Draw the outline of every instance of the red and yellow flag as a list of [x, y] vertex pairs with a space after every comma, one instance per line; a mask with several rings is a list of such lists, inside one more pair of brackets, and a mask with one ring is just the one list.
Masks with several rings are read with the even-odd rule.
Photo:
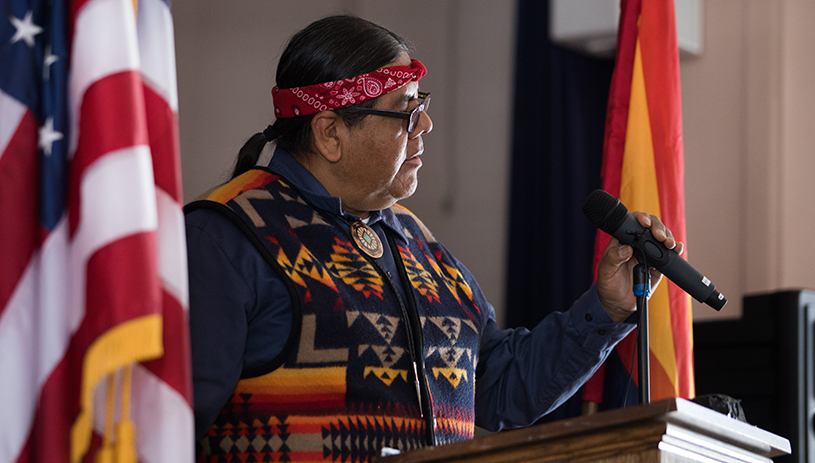
[[[680, 76], [674, 4], [673, 0], [622, 0], [616, 64], [612, 79], [606, 121], [603, 168], [603, 189], [620, 199], [629, 210], [645, 212], [659, 216], [671, 230], [677, 241], [686, 242], [683, 177], [684, 172]], [[651, 373], [651, 397], [653, 401], [671, 397], [691, 398], [695, 395], [692, 347], [692, 323], [690, 297], [666, 278], [649, 300]], [[633, 334], [618, 345], [618, 353], [623, 363], [636, 379], [636, 362], [630, 364], [636, 339]], [[596, 402], [602, 400], [602, 376], [591, 379], [585, 390], [583, 398]], [[599, 231], [595, 251], [595, 269], [610, 237]]]

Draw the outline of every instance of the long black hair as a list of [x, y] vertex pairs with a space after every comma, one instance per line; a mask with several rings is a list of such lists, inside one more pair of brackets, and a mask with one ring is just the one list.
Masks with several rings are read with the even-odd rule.
[[[279, 61], [275, 79], [279, 88], [292, 88], [349, 78], [379, 69], [396, 60], [401, 53], [408, 51], [408, 46], [403, 39], [386, 29], [369, 21], [354, 16], [340, 15], [327, 17], [314, 22], [294, 35], [290, 40]], [[275, 138], [279, 146], [296, 156], [305, 156], [311, 148], [311, 122], [313, 115], [288, 118], [277, 118], [271, 128], [250, 137], [239, 152], [232, 176], [234, 178], [255, 166], [269, 138]], [[368, 101], [334, 111], [349, 125], [357, 124], [365, 115], [354, 110], [363, 107], [371, 107], [375, 100]]]

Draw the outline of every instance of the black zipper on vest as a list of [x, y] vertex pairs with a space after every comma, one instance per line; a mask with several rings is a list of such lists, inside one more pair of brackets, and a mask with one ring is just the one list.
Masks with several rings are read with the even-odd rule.
[[[425, 407], [425, 402], [424, 397], [428, 395], [422, 393], [422, 385], [420, 380], [423, 376], [423, 364], [422, 357], [423, 347], [421, 343], [417, 345], [415, 332], [413, 320], [409, 316], [409, 312], [395, 284], [389, 275], [381, 268], [377, 262], [372, 261], [372, 263], [379, 273], [385, 277], [395, 294], [400, 306], [407, 333], [408, 350], [412, 363], [414, 375], [414, 382], [416, 389], [418, 405], [422, 418], [426, 419], [427, 413]], [[421, 328], [419, 324], [419, 337], [417, 338], [421, 339]], [[409, 292], [406, 287], [406, 294]], [[398, 262], [396, 267], [399, 268]]]
[[397, 296], [404, 316], [410, 345], [414, 346], [415, 352], [413, 359], [414, 374], [422, 415], [426, 423], [426, 435], [430, 445], [436, 445], [435, 430], [435, 419], [432, 409], [426, 375], [423, 353], [423, 341], [422, 330], [411, 282], [407, 275], [406, 269], [397, 246], [383, 226], [383, 232], [389, 245], [408, 299], [410, 310], [408, 310], [391, 278], [380, 268], [380, 273], [385, 275]]
[[[359, 252], [378, 272], [389, 284], [399, 303], [407, 334], [408, 352], [410, 356], [414, 372], [414, 378], [421, 417], [424, 419], [426, 427], [426, 438], [429, 445], [436, 445], [435, 430], [435, 419], [433, 415], [429, 391], [426, 378], [423, 354], [423, 341], [421, 325], [415, 300], [413, 294], [412, 287], [398, 249], [384, 227], [381, 227], [387, 241], [397, 268], [412, 310], [409, 310], [396, 285], [388, 274], [373, 257], [369, 256], [364, 252]], [[353, 241], [346, 228], [341, 226], [333, 217], [328, 217], [331, 221]], [[348, 223], [345, 218], [341, 217], [342, 221]]]
[[409, 305], [406, 305], [396, 285], [389, 274], [381, 268], [377, 261], [363, 252], [361, 253], [377, 270], [380, 275], [384, 276], [396, 296], [400, 306], [407, 333], [408, 350], [410, 355], [414, 372], [414, 378], [421, 417], [425, 420], [426, 430], [426, 438], [429, 445], [436, 445], [435, 432], [435, 424], [426, 377], [423, 356], [423, 341], [421, 325], [411, 283], [409, 279], [398, 249], [383, 226], [385, 235], [404, 288], [406, 296], [409, 300]]

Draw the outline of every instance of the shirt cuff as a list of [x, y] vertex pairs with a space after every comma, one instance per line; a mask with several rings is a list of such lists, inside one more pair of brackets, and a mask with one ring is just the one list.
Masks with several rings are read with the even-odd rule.
[[614, 322], [600, 302], [595, 283], [574, 303], [569, 311], [572, 325], [587, 337], [584, 346], [602, 349], [610, 348], [631, 332], [636, 326], [637, 317], [633, 316], [622, 322], [618, 323]]

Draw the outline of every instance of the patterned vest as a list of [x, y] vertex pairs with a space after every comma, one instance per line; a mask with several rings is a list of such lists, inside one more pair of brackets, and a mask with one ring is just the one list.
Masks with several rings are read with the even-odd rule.
[[[264, 367], [244, 372], [235, 391], [206, 436], [199, 443], [200, 461], [367, 461], [383, 447], [407, 450], [427, 445], [428, 426], [433, 426], [436, 445], [474, 437], [475, 370], [482, 326], [480, 309], [473, 302], [471, 289], [455, 265], [455, 261], [414, 215], [399, 205], [392, 208], [409, 243], [389, 236], [409, 301], [402, 301], [391, 281], [374, 260], [360, 253], [345, 229], [308, 204], [284, 179], [264, 169], [254, 169], [211, 193], [206, 200], [190, 206], [219, 209], [235, 221], [288, 286], [294, 313], [291, 334], [283, 354]], [[425, 410], [433, 410], [423, 418], [420, 395], [424, 397]], [[418, 362], [416, 375], [412, 355]]]

